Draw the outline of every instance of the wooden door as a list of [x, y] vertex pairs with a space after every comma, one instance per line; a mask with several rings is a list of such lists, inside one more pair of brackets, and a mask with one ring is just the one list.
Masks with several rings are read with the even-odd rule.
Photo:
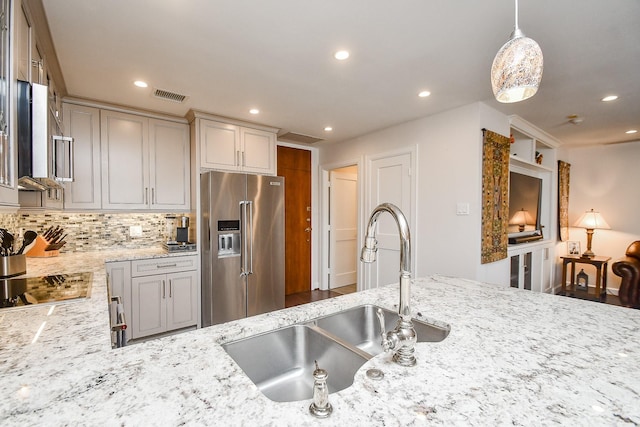
[[285, 177], [285, 295], [311, 290], [311, 151], [279, 146], [277, 150], [277, 172], [279, 176]]

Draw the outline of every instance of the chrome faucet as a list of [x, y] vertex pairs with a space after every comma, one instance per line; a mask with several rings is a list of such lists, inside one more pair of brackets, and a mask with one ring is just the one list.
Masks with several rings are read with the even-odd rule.
[[415, 354], [416, 333], [411, 319], [410, 306], [411, 254], [410, 232], [407, 219], [398, 207], [390, 203], [382, 203], [373, 210], [369, 219], [364, 244], [361, 253], [361, 261], [367, 263], [376, 262], [377, 246], [377, 241], [375, 237], [378, 216], [383, 212], [389, 212], [397, 222], [400, 238], [400, 290], [398, 314], [399, 316], [397, 324], [393, 331], [385, 332], [384, 314], [380, 308], [377, 312], [381, 327], [382, 345], [385, 351], [394, 351], [393, 360], [403, 366], [414, 366], [416, 362]]

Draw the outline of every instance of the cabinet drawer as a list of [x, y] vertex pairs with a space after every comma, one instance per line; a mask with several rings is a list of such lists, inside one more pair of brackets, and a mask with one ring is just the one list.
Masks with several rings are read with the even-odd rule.
[[197, 270], [197, 254], [192, 256], [171, 257], [148, 259], [132, 261], [132, 269], [131, 273], [132, 277], [145, 276], [155, 274], [161, 274], [192, 270]]

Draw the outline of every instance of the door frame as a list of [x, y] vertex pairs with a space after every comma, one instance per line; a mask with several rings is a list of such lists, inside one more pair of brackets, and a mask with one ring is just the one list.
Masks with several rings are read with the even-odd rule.
[[[329, 290], [329, 241], [329, 220], [330, 216], [329, 209], [329, 200], [330, 172], [335, 169], [352, 166], [357, 166], [357, 174], [357, 241], [361, 242], [363, 238], [362, 233], [362, 224], [364, 200], [363, 181], [363, 168], [364, 158], [361, 157], [355, 160], [347, 160], [339, 162], [321, 165], [319, 167], [319, 173], [321, 181], [321, 226], [320, 232], [321, 240], [319, 249], [321, 266], [320, 271], [320, 290]], [[362, 263], [358, 263], [356, 271], [357, 277], [357, 291], [361, 290], [361, 280], [363, 272], [363, 268]]]
[[[317, 172], [319, 167], [319, 159], [318, 148], [309, 146], [296, 144], [278, 140], [276, 143], [277, 146], [281, 146], [310, 151], [311, 153], [311, 216], [311, 226], [312, 230], [311, 237], [311, 276], [310, 291], [320, 287], [319, 270], [318, 261], [319, 255], [319, 240], [318, 233], [314, 233], [313, 230], [320, 230], [319, 214], [320, 210], [319, 206], [315, 201], [319, 200], [318, 189], [318, 176]], [[288, 184], [285, 181], [285, 186]]]

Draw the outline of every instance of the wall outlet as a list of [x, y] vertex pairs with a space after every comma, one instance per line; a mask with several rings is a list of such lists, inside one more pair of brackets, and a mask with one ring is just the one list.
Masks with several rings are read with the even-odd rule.
[[470, 213], [470, 208], [469, 203], [458, 202], [456, 208], [456, 215], [469, 215]]
[[130, 232], [129, 230], [130, 237], [142, 237], [142, 226], [138, 225], [134, 225], [136, 226], [130, 226]]

